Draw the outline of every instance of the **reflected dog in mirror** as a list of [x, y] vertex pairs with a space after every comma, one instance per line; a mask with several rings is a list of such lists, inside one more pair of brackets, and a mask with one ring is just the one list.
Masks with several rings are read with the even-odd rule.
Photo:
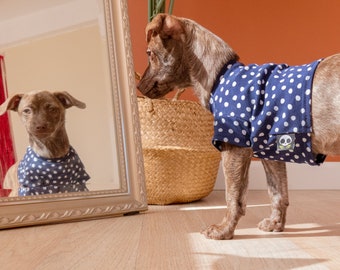
[[218, 239], [231, 239], [240, 217], [245, 214], [249, 166], [253, 156], [261, 158], [266, 174], [272, 210], [271, 216], [259, 223], [259, 229], [266, 231], [284, 231], [287, 207], [289, 203], [285, 162], [306, 163], [312, 165], [318, 165], [324, 161], [326, 155], [340, 155], [340, 149], [340, 79], [340, 54], [300, 66], [292, 66], [271, 64], [246, 66], [239, 62], [239, 57], [231, 47], [218, 37], [192, 20], [163, 14], [159, 14], [146, 27], [148, 47], [149, 64], [138, 86], [141, 92], [151, 98], [160, 98], [175, 88], [193, 87], [202, 104], [214, 114], [214, 144], [222, 153], [222, 164], [225, 177], [227, 207], [227, 211], [221, 223], [209, 227], [202, 232], [207, 238]]
[[4, 187], [12, 190], [10, 196], [22, 196], [46, 194], [72, 192], [88, 191], [86, 183], [90, 178], [85, 170], [84, 166], [76, 152], [70, 144], [65, 127], [65, 110], [73, 106], [83, 109], [87, 106], [66, 92], [33, 91], [25, 94], [18, 94], [6, 100], [0, 107], [0, 115], [4, 113], [8, 110], [16, 111], [25, 127], [29, 137], [29, 145], [23, 159], [12, 166], [7, 173], [4, 182]]

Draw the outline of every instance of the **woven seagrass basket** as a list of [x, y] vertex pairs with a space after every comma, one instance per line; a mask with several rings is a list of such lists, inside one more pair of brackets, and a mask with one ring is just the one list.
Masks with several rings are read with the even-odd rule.
[[151, 99], [139, 97], [138, 101], [145, 171], [147, 195], [149, 204], [160, 204], [185, 203], [198, 200], [208, 195], [212, 190], [214, 186], [220, 161], [220, 153], [212, 146], [211, 141], [213, 133], [213, 116], [196, 102], [183, 100], [155, 99]]

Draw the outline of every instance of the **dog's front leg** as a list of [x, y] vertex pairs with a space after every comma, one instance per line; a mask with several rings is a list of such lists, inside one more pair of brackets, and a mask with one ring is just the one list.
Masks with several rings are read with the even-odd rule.
[[220, 224], [212, 225], [201, 232], [208, 238], [220, 240], [223, 239], [232, 239], [234, 235], [234, 231], [241, 216], [245, 215], [246, 207], [245, 199], [248, 185], [248, 173], [252, 155], [252, 150], [248, 148], [242, 148], [234, 146], [225, 143], [222, 155], [222, 163], [226, 186], [226, 191], [227, 211], [225, 216]]
[[286, 163], [277, 161], [262, 160], [263, 165], [266, 173], [268, 188], [268, 192], [271, 200], [271, 204], [272, 212], [270, 218], [266, 218], [258, 224], [259, 229], [266, 231], [272, 231], [279, 232], [284, 230], [285, 223], [286, 219], [286, 214], [287, 208], [289, 204], [288, 193], [288, 189], [286, 167]]

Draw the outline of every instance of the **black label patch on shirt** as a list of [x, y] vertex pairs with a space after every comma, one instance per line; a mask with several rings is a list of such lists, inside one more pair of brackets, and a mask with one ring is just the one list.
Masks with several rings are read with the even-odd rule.
[[278, 135], [277, 138], [277, 150], [280, 151], [294, 150], [295, 146], [295, 135], [293, 134], [284, 134], [282, 135]]

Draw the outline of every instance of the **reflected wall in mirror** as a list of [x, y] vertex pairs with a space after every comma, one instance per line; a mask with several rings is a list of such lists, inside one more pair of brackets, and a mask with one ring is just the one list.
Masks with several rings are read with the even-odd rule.
[[[4, 197], [0, 199], [0, 228], [4, 228], [77, 219], [147, 210], [137, 107], [130, 39], [128, 15], [126, 0], [57, 0], [45, 1], [33, 0], [26, 3], [15, 0], [5, 0], [0, 11], [0, 54], [4, 56], [6, 68], [6, 77], [9, 96], [34, 90], [65, 91], [88, 105], [85, 110], [69, 108], [66, 114], [66, 128], [71, 145], [76, 149], [91, 178], [87, 185], [89, 192], [69, 193], [20, 197]], [[28, 145], [27, 133], [16, 113], [10, 113], [11, 127], [17, 160], [22, 158]]]

